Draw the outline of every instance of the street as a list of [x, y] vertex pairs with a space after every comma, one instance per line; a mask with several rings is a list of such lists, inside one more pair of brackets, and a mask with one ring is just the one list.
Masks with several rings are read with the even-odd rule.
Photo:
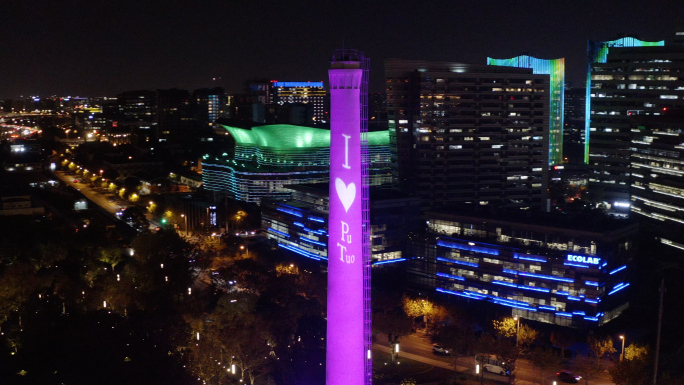
[[[454, 363], [456, 366], [456, 371], [475, 374], [475, 361], [474, 357], [462, 357], [454, 358], [450, 356], [435, 355], [432, 351], [432, 344], [428, 335], [423, 330], [400, 338], [400, 357], [410, 359], [440, 367], [454, 370]], [[539, 372], [539, 369], [533, 366], [530, 361], [523, 359], [516, 360], [516, 367], [517, 383], [525, 385], [529, 385], [533, 383], [540, 383], [542, 377]], [[563, 370], [572, 370], [572, 366], [559, 366], [549, 371], [544, 375], [545, 379], [544, 384], [552, 385], [554, 381], [559, 382], [556, 376], [557, 372]], [[378, 341], [374, 345], [374, 350], [390, 352], [389, 344], [383, 334], [379, 335]], [[609, 374], [604, 372], [596, 379], [590, 381], [590, 385], [610, 385], [612, 382]], [[488, 373], [484, 373], [484, 379], [494, 380], [499, 382], [506, 381], [505, 377], [499, 375]]]

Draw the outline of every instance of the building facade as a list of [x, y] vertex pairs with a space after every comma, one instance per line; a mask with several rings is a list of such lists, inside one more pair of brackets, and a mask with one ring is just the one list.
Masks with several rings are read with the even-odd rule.
[[424, 215], [428, 229], [427, 234], [414, 237], [408, 253], [413, 256], [410, 271], [419, 287], [470, 301], [486, 302], [510, 308], [513, 315], [537, 321], [577, 327], [602, 325], [620, 315], [628, 306], [629, 267], [635, 253], [631, 239], [638, 231], [637, 224], [593, 216], [590, 226], [586, 218], [570, 219], [567, 215], [560, 218], [547, 213], [496, 213], [463, 209], [456, 214], [430, 212]]
[[654, 42], [652, 46], [622, 47], [610, 47], [604, 61], [593, 64], [591, 68], [591, 104], [589, 128], [589, 188], [596, 201], [603, 202], [610, 208], [628, 207], [629, 201], [631, 122], [634, 118], [666, 115], [684, 109], [684, 45], [657, 46]]
[[398, 187], [420, 197], [425, 208], [447, 207], [456, 203], [488, 204], [524, 208], [545, 209], [548, 171], [549, 75], [534, 75], [531, 69], [441, 62], [432, 62], [389, 59], [385, 61], [388, 117], [394, 181]]
[[488, 56], [487, 61], [487, 65], [503, 66], [523, 68], [532, 68], [534, 74], [545, 74], [550, 76], [549, 91], [549, 166], [558, 165], [563, 164], [563, 152], [565, 92], [565, 62], [564, 58], [554, 59], [540, 59], [526, 55], [522, 55], [513, 58], [505, 59], [495, 59]]
[[324, 82], [289, 82], [271, 81], [271, 88], [272, 96], [271, 98], [272, 102], [281, 105], [294, 103], [313, 104], [313, 122], [316, 124], [323, 124], [328, 123], [328, 117], [326, 113], [327, 95]]
[[[287, 186], [309, 183], [329, 183], [330, 147], [330, 131], [326, 129], [289, 125], [265, 125], [245, 129], [236, 127], [222, 126], [235, 141], [234, 153], [225, 152], [220, 155], [205, 155], [202, 160], [203, 182], [206, 189], [244, 201], [259, 203], [264, 196], [286, 201], [292, 193]], [[382, 185], [391, 183], [389, 137], [387, 130], [368, 133], [370, 164], [370, 185]]]
[[[262, 217], [262, 235], [276, 243], [282, 248], [314, 260], [325, 261], [328, 257], [327, 245], [329, 204], [328, 186], [324, 184], [290, 186], [291, 199], [284, 201], [265, 199], [261, 201]], [[420, 229], [420, 202], [418, 198], [404, 195], [394, 190], [370, 188], [370, 227], [371, 257], [373, 264], [381, 264], [406, 261], [407, 233]]]

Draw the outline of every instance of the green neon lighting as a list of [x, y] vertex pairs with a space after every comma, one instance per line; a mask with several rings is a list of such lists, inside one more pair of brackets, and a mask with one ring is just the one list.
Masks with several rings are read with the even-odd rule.
[[504, 66], [533, 69], [533, 74], [543, 74], [550, 75], [550, 87], [549, 124], [549, 164], [550, 166], [563, 164], [563, 144], [564, 110], [565, 72], [565, 63], [564, 58], [554, 59], [540, 59], [525, 55], [521, 55], [513, 58], [505, 59], [501, 59], [487, 58], [487, 65]]
[[[330, 144], [330, 131], [326, 129], [292, 125], [278, 124], [280, 125], [269, 125], [254, 127], [250, 129], [246, 129], [222, 125], [236, 141], [236, 146], [269, 148], [276, 151], [286, 151], [296, 149], [329, 148]], [[377, 131], [368, 133], [367, 139], [370, 146], [381, 145], [389, 145], [389, 131]]]
[[610, 41], [588, 41], [588, 50], [587, 48], [588, 58], [586, 89], [585, 114], [585, 134], [584, 163], [589, 164], [590, 125], [591, 121], [591, 98], [590, 98], [592, 86], [591, 75], [592, 66], [596, 63], [606, 63], [609, 49], [613, 47], [642, 47], [665, 46], [664, 40], [658, 41], [643, 41], [630, 36]]

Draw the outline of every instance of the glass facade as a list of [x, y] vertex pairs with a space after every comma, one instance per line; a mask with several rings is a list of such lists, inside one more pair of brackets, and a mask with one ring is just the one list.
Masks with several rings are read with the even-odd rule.
[[635, 224], [605, 220], [592, 230], [578, 226], [544, 224], [550, 217], [541, 213], [524, 221], [491, 216], [454, 215], [441, 213], [427, 213], [428, 235], [413, 238], [409, 252], [413, 257], [411, 270], [420, 286], [440, 293], [473, 301], [483, 301], [510, 308], [513, 315], [544, 322], [577, 327], [589, 327], [601, 325], [618, 316], [628, 305], [626, 294], [629, 286], [629, 265], [634, 252], [630, 239], [638, 231]]

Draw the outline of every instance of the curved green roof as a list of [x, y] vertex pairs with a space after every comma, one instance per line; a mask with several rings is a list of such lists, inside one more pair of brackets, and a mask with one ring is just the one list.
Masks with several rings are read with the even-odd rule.
[[[243, 146], [253, 146], [265, 148], [271, 148], [279, 150], [328, 147], [330, 146], [330, 131], [326, 129], [292, 125], [280, 124], [268, 125], [254, 127], [247, 129], [222, 125], [236, 141], [236, 145]], [[389, 131], [368, 132], [368, 139], [369, 145], [389, 145]]]

